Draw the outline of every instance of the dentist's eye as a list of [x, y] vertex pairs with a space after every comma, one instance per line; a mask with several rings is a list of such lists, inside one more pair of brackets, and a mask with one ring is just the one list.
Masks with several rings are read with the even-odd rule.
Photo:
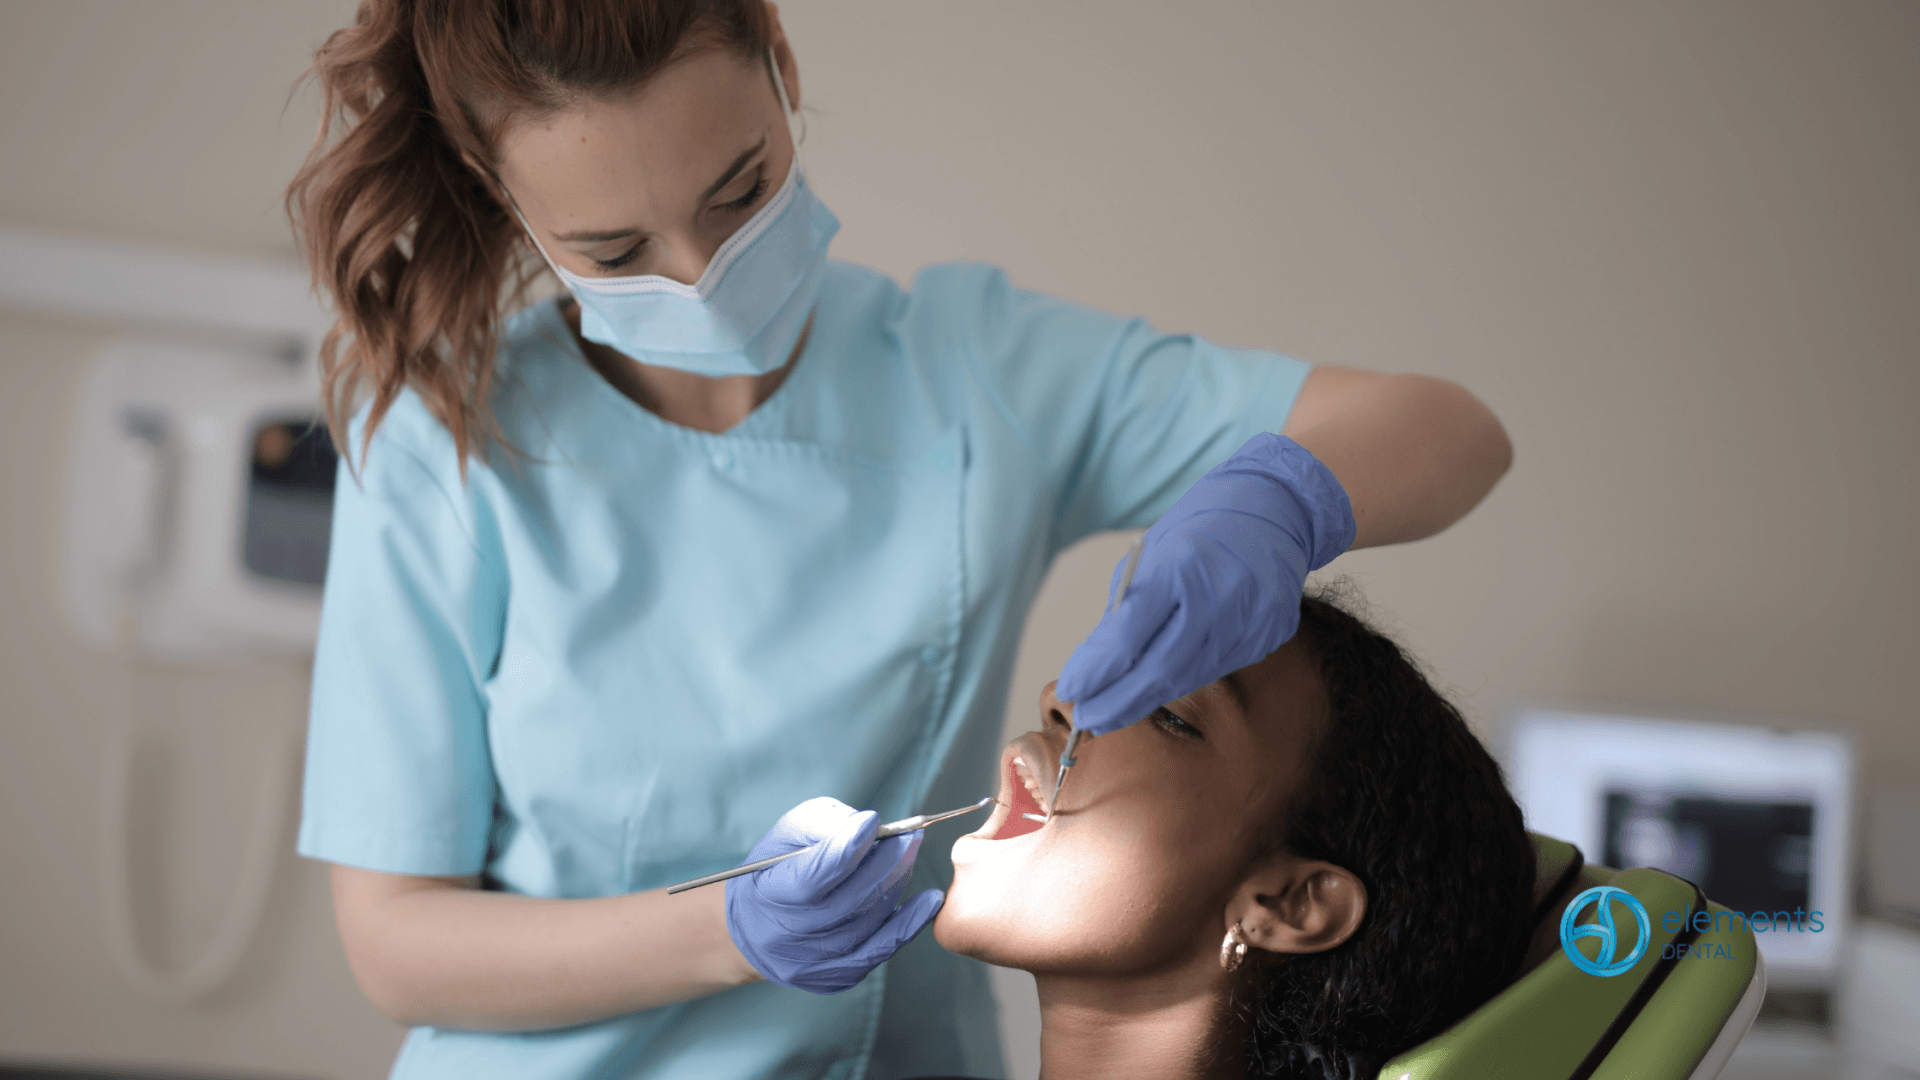
[[1182, 737], [1204, 739], [1204, 735], [1200, 730], [1179, 717], [1163, 706], [1148, 717], [1169, 733]]
[[747, 209], [756, 203], [766, 191], [769, 183], [763, 174], [751, 189], [741, 198], [722, 204], [722, 209], [730, 211], [738, 211]]
[[643, 245], [636, 244], [633, 248], [611, 260], [592, 259], [596, 266], [606, 270], [615, 270], [632, 263], [637, 257]]

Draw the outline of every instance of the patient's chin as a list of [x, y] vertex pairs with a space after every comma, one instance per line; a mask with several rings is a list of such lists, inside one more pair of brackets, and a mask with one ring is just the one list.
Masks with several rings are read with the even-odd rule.
[[961, 955], [979, 958], [976, 953], [978, 935], [964, 917], [954, 917], [951, 906], [944, 904], [931, 925], [935, 940], [948, 951]]
[[1028, 934], [1019, 916], [1005, 905], [995, 903], [991, 890], [977, 887], [969, 891], [964, 881], [956, 880], [931, 927], [935, 940], [948, 951], [1001, 967], [1026, 968], [1024, 948]]
[[946, 900], [932, 923], [933, 936], [942, 947], [953, 953], [1007, 966], [991, 956], [993, 941], [1010, 921], [993, 913], [980, 911], [970, 902], [964, 887], [949, 888]]

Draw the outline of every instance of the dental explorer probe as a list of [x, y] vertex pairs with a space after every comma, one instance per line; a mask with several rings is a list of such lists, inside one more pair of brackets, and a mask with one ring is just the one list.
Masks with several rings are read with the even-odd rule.
[[[817, 844], [747, 864], [671, 886], [666, 889], [667, 894], [674, 894], [764, 869], [778, 863], [815, 850]], [[995, 802], [994, 798], [990, 796], [970, 806], [936, 814], [922, 814], [882, 825], [875, 834], [876, 841], [923, 829], [931, 824], [978, 810]]]
[[[1070, 768], [1076, 764], [1076, 749], [1085, 729], [1076, 727], [1071, 730], [1060, 759], [1053, 796], [1049, 803], [1045, 820], [1049, 820], [1058, 805], [1059, 795]], [[1138, 564], [1144, 541], [1144, 532], [1130, 546], [1117, 590], [1103, 614], [1110, 613], [1125, 597]]]

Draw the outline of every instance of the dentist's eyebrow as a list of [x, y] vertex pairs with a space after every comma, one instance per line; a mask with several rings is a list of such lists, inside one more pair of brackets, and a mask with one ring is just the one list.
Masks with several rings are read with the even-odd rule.
[[638, 235], [638, 229], [625, 229], [610, 231], [579, 231], [553, 234], [554, 239], [568, 243], [593, 243], [609, 241]]
[[[740, 153], [719, 178], [700, 197], [699, 201], [704, 202], [710, 199], [734, 179], [767, 144], [767, 136], [763, 134], [759, 142]], [[565, 243], [594, 243], [605, 242], [639, 235], [639, 229], [628, 229], [597, 231], [577, 231], [553, 234], [555, 240]]]
[[699, 201], [704, 202], [714, 196], [741, 172], [752, 158], [758, 154], [767, 145], [767, 137], [764, 133], [759, 142], [738, 155], [726, 171], [702, 195]]

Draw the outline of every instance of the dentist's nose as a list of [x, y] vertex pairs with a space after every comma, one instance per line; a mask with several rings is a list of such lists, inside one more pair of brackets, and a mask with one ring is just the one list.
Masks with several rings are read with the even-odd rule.
[[654, 272], [681, 284], [691, 286], [696, 284], [707, 268], [720, 245], [716, 243], [701, 243], [688, 240], [668, 243], [667, 251]]

